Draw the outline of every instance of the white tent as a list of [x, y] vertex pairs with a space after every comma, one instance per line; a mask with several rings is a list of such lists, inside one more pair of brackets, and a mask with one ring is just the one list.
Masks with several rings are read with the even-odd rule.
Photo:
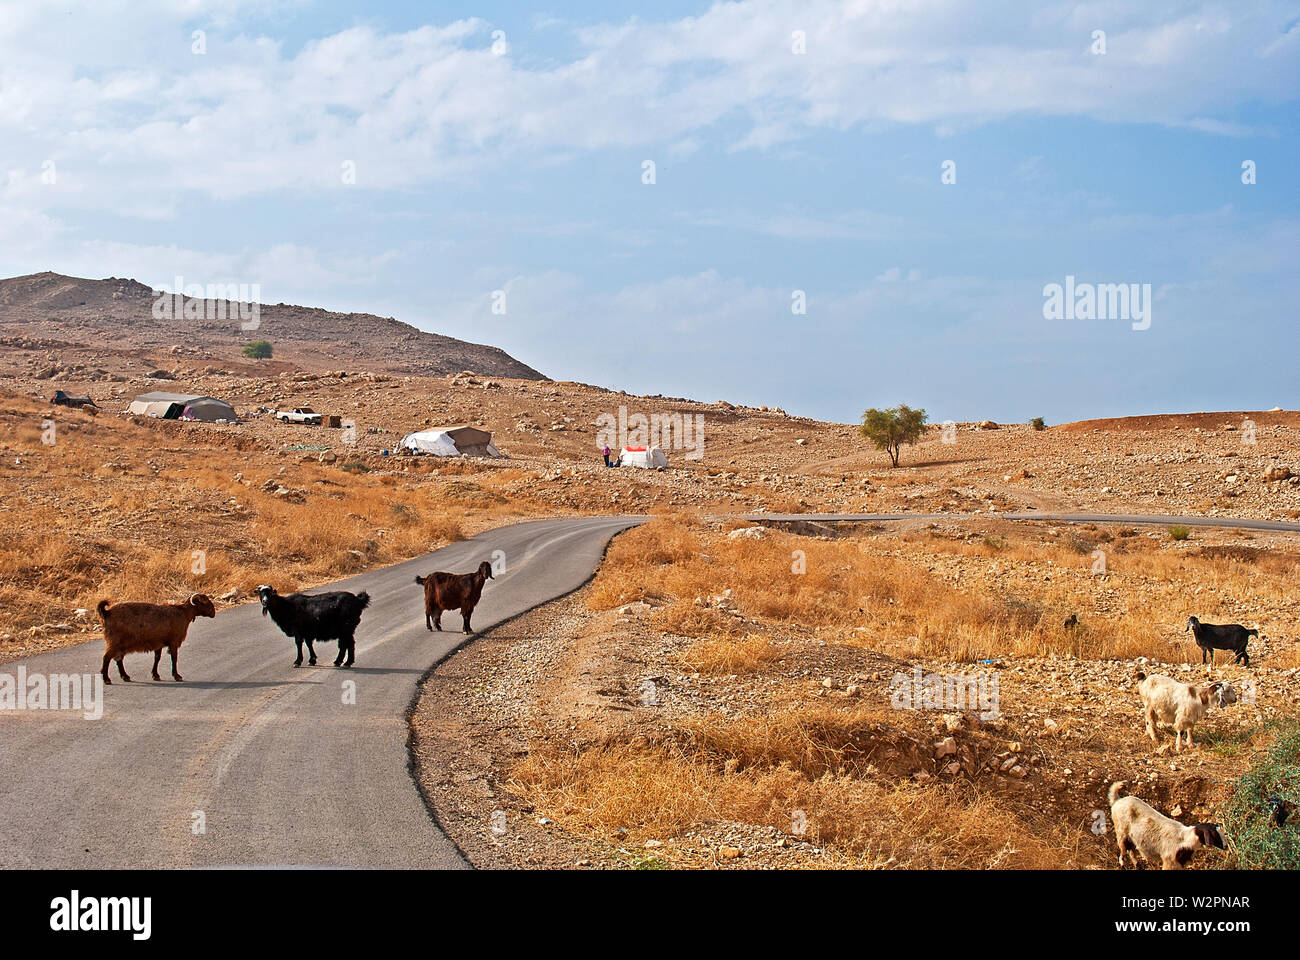
[[668, 460], [663, 450], [659, 447], [625, 446], [621, 452], [620, 458], [621, 466], [632, 466], [647, 469], [665, 469], [668, 465]]
[[442, 430], [417, 432], [403, 437], [398, 449], [437, 456], [459, 456], [460, 452], [451, 437]]
[[476, 441], [479, 437], [466, 437], [463, 431], [460, 435], [463, 443], [458, 446], [455, 428], [451, 430], [442, 429], [417, 432], [409, 434], [402, 439], [398, 449], [424, 454], [446, 457], [452, 457], [466, 454], [499, 457], [499, 453], [490, 441], [490, 434], [480, 431], [487, 440], [481, 444], [463, 442], [467, 439]]

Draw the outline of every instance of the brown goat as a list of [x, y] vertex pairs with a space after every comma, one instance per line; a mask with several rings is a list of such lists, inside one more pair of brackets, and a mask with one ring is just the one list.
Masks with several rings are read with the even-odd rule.
[[456, 574], [444, 572], [435, 572], [425, 577], [416, 576], [415, 583], [424, 586], [427, 630], [441, 630], [440, 616], [444, 610], [460, 609], [463, 617], [463, 633], [471, 633], [471, 615], [480, 598], [486, 579], [493, 579], [491, 563], [483, 561], [474, 573]]
[[96, 607], [103, 622], [106, 647], [101, 670], [104, 682], [111, 685], [108, 673], [110, 660], [115, 660], [122, 680], [130, 683], [131, 677], [124, 671], [123, 658], [128, 653], [153, 651], [155, 655], [151, 678], [160, 681], [158, 668], [163, 648], [167, 648], [171, 657], [173, 678], [180, 682], [184, 679], [177, 671], [177, 654], [191, 624], [197, 616], [215, 617], [216, 612], [210, 597], [196, 593], [183, 603], [166, 605], [138, 602], [130, 602], [111, 605], [108, 600], [101, 600]]

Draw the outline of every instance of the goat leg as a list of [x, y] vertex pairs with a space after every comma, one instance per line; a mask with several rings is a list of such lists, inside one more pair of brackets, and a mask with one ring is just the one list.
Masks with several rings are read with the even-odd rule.
[[295, 637], [295, 642], [297, 650], [297, 658], [293, 665], [295, 668], [301, 666], [303, 660], [302, 649], [302, 640]]
[[184, 678], [178, 673], [177, 666], [177, 657], [178, 651], [176, 647], [169, 648], [172, 665], [172, 674], [175, 681], [182, 682]]
[[162, 651], [161, 647], [155, 650], [155, 657], [152, 672], [152, 679], [155, 681], [160, 681], [161, 679], [158, 672], [158, 667]]
[[312, 639], [308, 638], [306, 641], [309, 653], [309, 665], [315, 666], [317, 662], [317, 658], [315, 653]]
[[125, 682], [131, 682], [131, 678], [125, 671], [122, 657], [117, 657], [116, 662], [119, 674]]
[[112, 658], [111, 653], [105, 653], [102, 664], [101, 671], [103, 680], [106, 685], [111, 685], [112, 681], [109, 677], [108, 670]]

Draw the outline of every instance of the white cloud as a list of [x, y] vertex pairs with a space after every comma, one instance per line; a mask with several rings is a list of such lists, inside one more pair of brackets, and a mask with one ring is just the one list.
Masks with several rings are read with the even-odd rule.
[[[661, 23], [639, 21], [574, 28], [579, 54], [531, 68], [490, 51], [491, 23], [470, 19], [393, 34], [362, 25], [314, 40], [291, 54], [277, 40], [239, 33], [240, 23], [274, 5], [243, 0], [210, 3], [146, 0], [145, 8], [121, 0], [77, 7], [70, 17], [58, 4], [6, 5], [0, 15], [0, 134], [7, 142], [6, 166], [29, 176], [51, 157], [69, 174], [61, 186], [61, 203], [128, 213], [171, 208], [151, 198], [178, 189], [224, 198], [292, 190], [340, 191], [342, 162], [357, 163], [357, 189], [394, 189], [436, 180], [472, 178], [483, 165], [605, 148], [666, 144], [670, 156], [689, 156], [706, 137], [721, 138], [730, 149], [763, 149], [821, 130], [845, 130], [894, 122], [952, 129], [1018, 114], [1078, 115], [1113, 121], [1184, 125], [1214, 133], [1241, 133], [1242, 127], [1222, 114], [1240, 103], [1293, 99], [1300, 44], [1293, 3], [1265, 0], [1226, 7], [1208, 3], [1133, 5], [1052, 3], [1027, 16], [974, 0], [928, 0], [912, 3], [762, 0], [715, 4], [696, 17]], [[190, 53], [190, 26], [210, 24], [207, 55]], [[1108, 30], [1107, 55], [1090, 55], [1087, 40], [1095, 27]], [[790, 53], [790, 30], [807, 31], [808, 53]]]

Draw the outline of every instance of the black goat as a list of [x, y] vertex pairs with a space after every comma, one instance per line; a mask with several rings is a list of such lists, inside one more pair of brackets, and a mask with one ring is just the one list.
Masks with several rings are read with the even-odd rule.
[[1271, 808], [1269, 820], [1269, 825], [1276, 828], [1281, 828], [1286, 822], [1294, 806], [1290, 802], [1279, 796], [1273, 796], [1266, 799]]
[[1203, 663], [1207, 660], [1213, 667], [1214, 649], [1222, 649], [1234, 652], [1236, 656], [1236, 662], [1249, 667], [1249, 656], [1247, 650], [1247, 644], [1250, 637], [1259, 635], [1258, 628], [1247, 628], [1237, 624], [1221, 625], [1203, 624], [1194, 615], [1187, 620], [1187, 629], [1193, 632], [1197, 645], [1202, 649]]
[[275, 624], [297, 644], [297, 657], [293, 667], [302, 665], [302, 644], [307, 643], [311, 666], [317, 664], [313, 645], [315, 641], [338, 641], [339, 650], [334, 666], [350, 667], [354, 662], [355, 643], [354, 634], [364, 610], [371, 601], [366, 591], [356, 594], [340, 591], [311, 595], [297, 593], [282, 597], [271, 586], [263, 585], [258, 587], [264, 617], [269, 614]]

